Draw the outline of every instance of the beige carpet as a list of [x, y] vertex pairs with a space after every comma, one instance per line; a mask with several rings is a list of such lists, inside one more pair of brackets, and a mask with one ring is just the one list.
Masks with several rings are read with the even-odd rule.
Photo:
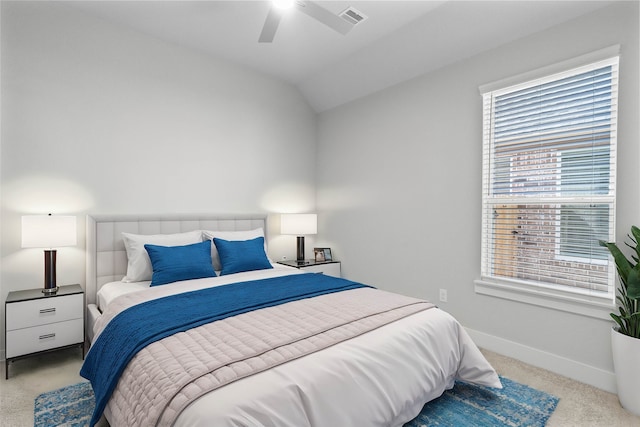
[[495, 353], [483, 350], [485, 356], [500, 375], [554, 395], [560, 398], [557, 408], [547, 423], [547, 427], [640, 427], [640, 417], [633, 416], [621, 407], [616, 395], [553, 373]]
[[[514, 380], [552, 394], [560, 398], [559, 405], [549, 421], [548, 426], [552, 427], [565, 426], [596, 427], [625, 427], [640, 426], [640, 417], [633, 416], [621, 408], [615, 395], [492, 352], [482, 351], [499, 374]], [[77, 374], [82, 363], [79, 349], [70, 349], [17, 361], [9, 367], [10, 376], [9, 380], [4, 381], [4, 362], [2, 365], [0, 383], [0, 426], [7, 427], [33, 426], [33, 405], [35, 397], [41, 393], [79, 382], [82, 378]]]

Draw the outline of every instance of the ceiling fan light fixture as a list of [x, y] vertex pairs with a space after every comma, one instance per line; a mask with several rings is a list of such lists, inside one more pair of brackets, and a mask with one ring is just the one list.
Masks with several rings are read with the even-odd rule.
[[273, 40], [281, 19], [289, 12], [282, 11], [280, 3], [285, 2], [298, 11], [303, 13], [341, 34], [346, 35], [352, 29], [354, 25], [351, 20], [347, 20], [339, 16], [319, 5], [318, 2], [310, 0], [272, 0], [272, 5], [270, 8], [258, 40], [259, 43], [271, 43]]
[[285, 10], [290, 9], [294, 6], [295, 2], [295, 0], [272, 0], [272, 2], [273, 6], [281, 10]]

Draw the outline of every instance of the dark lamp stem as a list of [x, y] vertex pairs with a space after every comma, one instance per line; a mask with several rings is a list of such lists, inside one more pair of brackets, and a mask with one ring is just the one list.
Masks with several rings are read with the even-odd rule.
[[56, 282], [56, 250], [52, 249], [44, 250], [45, 271], [44, 278], [44, 286], [43, 293], [54, 293], [58, 290]]
[[304, 261], [305, 257], [304, 236], [297, 236], [297, 261], [302, 262], [300, 261]]

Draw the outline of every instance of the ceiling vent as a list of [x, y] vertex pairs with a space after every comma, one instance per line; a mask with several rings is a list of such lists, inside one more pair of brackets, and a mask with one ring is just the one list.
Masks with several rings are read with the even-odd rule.
[[359, 11], [352, 7], [350, 7], [338, 15], [343, 19], [351, 24], [355, 25], [367, 19], [367, 17]]

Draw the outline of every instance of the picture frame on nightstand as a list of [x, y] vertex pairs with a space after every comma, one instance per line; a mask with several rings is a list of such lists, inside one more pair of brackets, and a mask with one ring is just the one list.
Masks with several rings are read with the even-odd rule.
[[333, 261], [331, 250], [330, 248], [314, 248], [314, 258], [316, 262], [328, 262]]

